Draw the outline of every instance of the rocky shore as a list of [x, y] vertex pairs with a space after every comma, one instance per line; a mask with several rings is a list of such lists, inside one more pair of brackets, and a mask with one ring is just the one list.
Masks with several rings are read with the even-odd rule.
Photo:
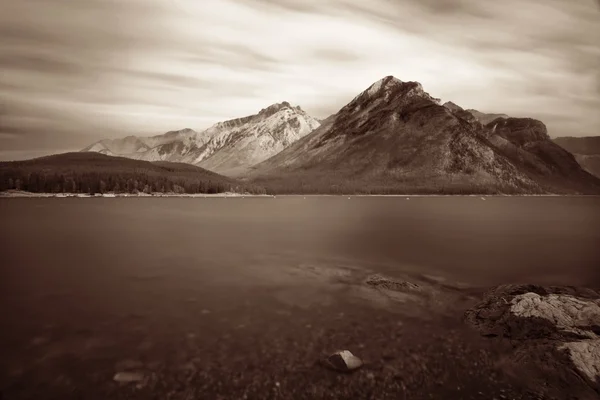
[[509, 343], [512, 349], [505, 358], [505, 369], [511, 371], [515, 379], [520, 380], [542, 397], [591, 399], [600, 397], [600, 292], [592, 289], [569, 287], [547, 287], [532, 285], [504, 285], [488, 291], [480, 303], [465, 313], [466, 321], [477, 329], [483, 335], [493, 341]]
[[[309, 294], [303, 292], [303, 306], [294, 298], [297, 285], [276, 292], [256, 291], [239, 307], [231, 310], [209, 307], [192, 298], [185, 307], [186, 320], [170, 323], [158, 315], [154, 326], [140, 317], [128, 317], [109, 331], [80, 332], [74, 337], [59, 327], [46, 327], [42, 334], [29, 342], [22, 353], [6, 358], [0, 383], [5, 399], [45, 398], [128, 399], [478, 399], [597, 399], [600, 394], [598, 337], [600, 322], [600, 294], [592, 289], [522, 285], [501, 286], [486, 292], [433, 276], [386, 275], [349, 268], [304, 267], [294, 272], [294, 283], [313, 284]], [[165, 310], [170, 315], [183, 311]]]

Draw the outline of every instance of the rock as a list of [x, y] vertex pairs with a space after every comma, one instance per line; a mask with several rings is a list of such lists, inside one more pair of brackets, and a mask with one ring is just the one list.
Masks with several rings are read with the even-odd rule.
[[119, 372], [112, 378], [117, 382], [124, 383], [139, 382], [143, 380], [145, 376], [141, 373], [137, 372]]
[[571, 360], [582, 373], [592, 381], [598, 381], [600, 377], [600, 339], [596, 339], [592, 340], [586, 340], [567, 343], [559, 347], [560, 350], [568, 350]]
[[551, 294], [543, 296], [531, 292], [516, 296], [512, 299], [511, 304], [510, 312], [516, 316], [521, 317], [534, 317], [546, 319], [551, 322], [559, 329], [576, 333], [592, 338], [597, 337], [591, 328], [600, 325], [600, 300], [580, 299], [569, 295]]
[[323, 360], [323, 364], [327, 367], [334, 370], [342, 372], [350, 372], [355, 370], [359, 368], [363, 365], [363, 361], [359, 358], [355, 356], [348, 350], [344, 350], [342, 351], [338, 351], [332, 354]]
[[[568, 393], [580, 398], [589, 398], [591, 394], [600, 392], [600, 337], [597, 330], [600, 325], [600, 293], [591, 289], [568, 287], [545, 287], [533, 285], [503, 285], [486, 293], [482, 302], [465, 313], [466, 321], [476, 327], [482, 335], [490, 337], [498, 336], [511, 339], [514, 346], [507, 372], [518, 378], [522, 375], [527, 375], [526, 369], [533, 369], [540, 378], [538, 384], [551, 383], [544, 388], [544, 394], [563, 398]], [[575, 371], [584, 379], [574, 380], [572, 375]]]
[[466, 320], [473, 325], [485, 336], [499, 336], [515, 339], [550, 339], [568, 341], [575, 339], [592, 338], [596, 337], [595, 331], [600, 323], [600, 294], [590, 289], [581, 289], [554, 287], [544, 287], [532, 285], [504, 285], [492, 290], [485, 295], [483, 301], [473, 308], [465, 313]]
[[410, 291], [419, 290], [420, 286], [416, 284], [406, 281], [396, 281], [390, 278], [377, 274], [368, 277], [365, 284], [375, 287], [395, 291]]

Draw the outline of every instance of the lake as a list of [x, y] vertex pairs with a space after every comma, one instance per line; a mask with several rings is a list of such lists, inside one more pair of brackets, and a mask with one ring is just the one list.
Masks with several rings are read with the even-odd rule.
[[[4, 389], [18, 398], [36, 395], [41, 388], [72, 387], [101, 385], [120, 359], [141, 359], [145, 365], [187, 365], [186, 355], [211, 352], [210, 360], [228, 363], [228, 372], [247, 367], [249, 348], [261, 348], [261, 337], [285, 338], [293, 345], [311, 346], [299, 330], [320, 325], [335, 329], [333, 315], [344, 314], [386, 323], [351, 299], [343, 285], [331, 283], [332, 277], [361, 276], [361, 270], [393, 276], [433, 276], [447, 282], [459, 282], [463, 287], [484, 288], [508, 282], [600, 286], [600, 197], [458, 197], [382, 197], [280, 196], [235, 198], [29, 198], [0, 199], [0, 312], [6, 325], [0, 332]], [[218, 340], [240, 334], [239, 340], [227, 346]], [[33, 389], [22, 382], [36, 382]]]

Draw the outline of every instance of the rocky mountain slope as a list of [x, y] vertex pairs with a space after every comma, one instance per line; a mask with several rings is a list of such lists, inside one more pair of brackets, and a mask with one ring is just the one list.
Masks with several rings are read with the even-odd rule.
[[486, 125], [491, 122], [499, 118], [509, 118], [509, 116], [505, 114], [495, 114], [485, 113], [472, 109], [465, 110], [470, 113], [480, 122], [484, 125]]
[[149, 138], [139, 138], [132, 136], [123, 139], [105, 140], [96, 143], [81, 151], [95, 151], [110, 155], [116, 155], [140, 160], [181, 162], [197, 165], [216, 172], [231, 176], [239, 175], [244, 172], [251, 166], [263, 161], [284, 149], [319, 126], [319, 122], [298, 107], [293, 107], [287, 102], [272, 105], [262, 110], [258, 114], [218, 123], [203, 132], [196, 132], [190, 129], [169, 132], [165, 134]]
[[559, 137], [554, 139], [554, 142], [574, 155], [579, 164], [588, 172], [600, 178], [600, 136], [596, 136], [594, 137]]
[[538, 121], [502, 117], [486, 124], [487, 119], [478, 120], [472, 113], [452, 104], [441, 105], [439, 100], [430, 96], [418, 82], [407, 82], [388, 76], [369, 87], [313, 132], [281, 152], [252, 169], [248, 177], [276, 191], [300, 192], [433, 193], [541, 193], [550, 191], [564, 193], [600, 191], [600, 181], [581, 169], [570, 154], [549, 140], [544, 125]]
[[488, 123], [486, 127], [491, 142], [516, 166], [537, 182], [548, 191], [562, 193], [576, 192], [581, 193], [594, 193], [599, 181], [580, 166], [573, 154], [567, 151], [552, 141], [549, 136], [546, 127], [542, 122], [528, 118], [501, 118]]
[[495, 147], [521, 171], [525, 173], [547, 191], [562, 193], [578, 192], [585, 193], [589, 191], [593, 193], [598, 182], [582, 169], [573, 155], [554, 143], [549, 136], [545, 125], [540, 121], [529, 118], [513, 118], [503, 114], [487, 114], [472, 110], [463, 110], [458, 106], [453, 104], [448, 107], [458, 116], [473, 124], [471, 115], [480, 122], [483, 133]]
[[108, 155], [121, 155], [119, 156], [138, 154], [142, 154], [157, 146], [177, 141], [181, 141], [198, 134], [191, 129], [187, 128], [176, 131], [170, 131], [164, 134], [150, 137], [146, 137], [128, 136], [124, 138], [112, 139], [105, 139], [95, 143], [81, 150], [83, 152], [96, 152]]

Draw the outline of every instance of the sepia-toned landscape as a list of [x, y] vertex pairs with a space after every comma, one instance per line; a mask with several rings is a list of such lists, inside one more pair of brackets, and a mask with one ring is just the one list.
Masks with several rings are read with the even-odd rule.
[[0, 4], [0, 291], [0, 399], [480, 399], [591, 400], [600, 398], [600, 91], [598, 70], [600, 6], [594, 1], [371, 0], [225, 0], [205, 1], [9, 0]]

